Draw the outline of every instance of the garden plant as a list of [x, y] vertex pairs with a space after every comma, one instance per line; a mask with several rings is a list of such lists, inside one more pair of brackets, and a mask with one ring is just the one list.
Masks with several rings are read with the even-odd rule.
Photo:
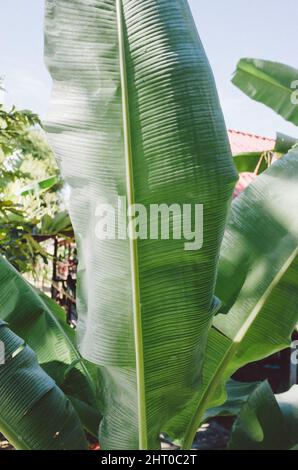
[[[289, 347], [298, 318], [298, 149], [292, 148], [261, 174], [232, 203], [232, 196], [237, 177], [213, 76], [186, 0], [46, 0], [45, 59], [54, 82], [46, 129], [65, 181], [70, 189], [70, 215], [75, 233], [79, 259], [77, 298], [79, 318], [76, 333], [65, 323], [63, 311], [53, 301], [30, 285], [4, 257], [0, 259], [0, 339], [5, 347], [5, 356], [0, 367], [0, 430], [17, 449], [87, 449], [85, 431], [97, 436], [102, 449], [159, 449], [161, 433], [184, 449], [190, 449], [199, 426], [226, 402], [231, 376], [241, 367]], [[232, 434], [230, 448], [293, 448], [298, 444], [297, 423], [297, 387], [275, 398], [267, 382], [257, 385], [241, 410]], [[203, 206], [203, 240], [199, 249], [186, 249], [185, 237], [163, 237], [162, 229], [155, 239], [141, 235], [140, 212], [161, 205], [169, 208], [170, 233], [174, 231], [178, 207], [192, 206], [185, 224], [191, 225], [196, 205]], [[116, 225], [117, 237], [109, 232], [110, 214], [99, 212], [103, 204], [107, 211], [118, 204], [119, 197], [125, 197], [129, 210], [120, 207]], [[286, 93], [277, 100], [287, 106], [286, 117], [295, 123], [297, 108]], [[106, 236], [98, 237], [98, 227], [105, 219]], [[284, 81], [293, 80], [290, 73], [282, 75]], [[279, 423], [279, 436], [271, 422]], [[275, 107], [273, 97], [268, 104]]]

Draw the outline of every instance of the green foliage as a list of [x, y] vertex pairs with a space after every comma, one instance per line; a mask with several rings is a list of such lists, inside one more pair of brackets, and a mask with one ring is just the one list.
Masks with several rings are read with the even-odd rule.
[[46, 250], [38, 241], [38, 236], [43, 235], [41, 231], [45, 217], [49, 227], [49, 221], [56, 217], [60, 209], [61, 204], [59, 191], [61, 187], [57, 166], [53, 154], [45, 140], [44, 134], [35, 127], [41, 125], [39, 118], [36, 114], [26, 110], [20, 111], [13, 108], [8, 112], [0, 105], [0, 251], [16, 268], [22, 272], [32, 271], [40, 256], [46, 264], [49, 257]]
[[34, 450], [57, 449], [63, 450], [80, 449], [87, 449], [87, 442], [80, 421], [71, 404], [54, 382], [41, 368], [36, 361], [36, 357], [32, 350], [25, 344], [23, 340], [10, 331], [6, 323], [0, 320], [0, 339], [3, 343], [5, 348], [5, 363], [0, 366], [0, 393], [1, 397], [0, 408], [0, 429], [17, 449], [24, 450]]
[[0, 253], [4, 256], [21, 272], [27, 272], [32, 270], [38, 257], [41, 256], [46, 263], [49, 256], [48, 255], [44, 248], [36, 241], [35, 236], [38, 232], [37, 227], [38, 219], [27, 220], [26, 215], [18, 205], [14, 204], [9, 200], [0, 201]]
[[193, 435], [201, 422], [207, 408], [218, 406], [226, 400], [225, 383], [240, 368], [247, 364], [264, 358], [290, 346], [291, 335], [298, 320], [298, 226], [296, 217], [298, 202], [298, 164], [297, 151], [293, 150], [285, 157], [277, 162], [255, 180], [233, 203], [230, 214], [221, 250], [216, 294], [222, 301], [220, 312], [214, 319], [209, 335], [203, 374], [203, 386], [199, 390], [197, 398], [197, 408], [188, 430], [188, 437], [182, 445], [186, 448], [190, 447]]
[[239, 173], [248, 172], [255, 173], [259, 174], [266, 170], [271, 164], [274, 156], [273, 152], [255, 152], [245, 153], [239, 154], [234, 156], [234, 162], [237, 169]]
[[[54, 90], [47, 127], [53, 148], [61, 157], [61, 166], [71, 189], [70, 210], [77, 235], [80, 262], [79, 279], [79, 295], [80, 315], [78, 330], [80, 349], [84, 357], [98, 365], [104, 403], [99, 440], [104, 449], [159, 448], [159, 432], [170, 430], [178, 435], [185, 432], [200, 383], [207, 335], [217, 303], [213, 296], [216, 268], [228, 208], [236, 177], [231, 158], [226, 131], [210, 67], [199, 39], [186, 0], [156, 1], [92, 1], [60, 0], [55, 4], [47, 1], [46, 30], [46, 60], [54, 81]], [[99, 240], [95, 235], [97, 220], [95, 212], [97, 203], [103, 199], [116, 206], [118, 196], [126, 196], [129, 205], [134, 202], [143, 204], [148, 210], [152, 203], [187, 204], [196, 201], [205, 205], [205, 236], [203, 250], [194, 252], [184, 250], [184, 240]], [[85, 52], [79, 58], [75, 52], [79, 49]], [[64, 25], [71, 22], [71, 33]]]
[[255, 389], [259, 386], [260, 382], [253, 382], [249, 383], [236, 381], [232, 379], [229, 379], [226, 384], [226, 393], [227, 397], [226, 401], [222, 404], [218, 406], [212, 408], [208, 408], [204, 416], [204, 420], [220, 416], [238, 416], [242, 407], [246, 404], [248, 399]]
[[286, 154], [292, 148], [298, 145], [298, 139], [281, 133], [277, 133], [276, 139], [275, 152], [282, 154]]
[[[298, 125], [297, 100], [296, 82], [298, 74], [298, 70], [283, 64], [257, 59], [250, 59], [244, 58], [239, 61], [231, 82], [245, 93], [249, 97], [268, 106], [293, 124]], [[253, 172], [257, 169], [257, 175], [266, 170], [274, 161], [288, 153], [290, 149], [297, 145], [298, 139], [277, 132], [276, 139], [276, 145], [270, 152], [241, 154], [235, 156], [234, 161], [239, 172]]]
[[[80, 435], [79, 416], [86, 429], [95, 432], [100, 419], [99, 434], [101, 446], [108, 449], [158, 448], [161, 431], [180, 440], [183, 448], [190, 448], [198, 427], [207, 417], [220, 412], [218, 408], [226, 400], [226, 386], [233, 373], [246, 364], [266, 357], [287, 347], [298, 319], [298, 152], [295, 148], [259, 176], [233, 204], [226, 224], [227, 211], [235, 179], [226, 133], [210, 68], [195, 29], [186, 1], [94, 0], [59, 0], [47, 3], [46, 28], [46, 51], [47, 63], [54, 79], [54, 93], [48, 130], [71, 188], [71, 214], [77, 236], [80, 261], [78, 299], [80, 310], [78, 338], [83, 359], [74, 346], [72, 332], [61, 321], [61, 311], [51, 300], [32, 289], [6, 261], [0, 259], [0, 315], [34, 350], [43, 369], [41, 382], [32, 381], [29, 397], [33, 400], [34, 423], [46, 448], [60, 448], [64, 443], [50, 441], [41, 432], [45, 416], [51, 416], [51, 405], [45, 403], [45, 412], [35, 405], [41, 385], [49, 388], [53, 377], [65, 393], [54, 387], [53, 403], [57, 412], [69, 397], [77, 413], [72, 410], [76, 435]], [[126, 195], [129, 203], [192, 203], [197, 200], [204, 205], [204, 247], [199, 251], [184, 251], [184, 240], [98, 240], [95, 236], [96, 222], [95, 215], [96, 203], [102, 199], [115, 204], [119, 195]], [[224, 413], [235, 412], [245, 400], [244, 408], [236, 425], [231, 446], [239, 447], [244, 439], [248, 448], [257, 441], [261, 447], [276, 445], [277, 439], [270, 427], [277, 421], [286, 435], [280, 442], [282, 449], [297, 443], [296, 406], [288, 395], [279, 398], [277, 405], [264, 384], [233, 388], [234, 397], [225, 404]], [[278, 111], [295, 121], [295, 110], [287, 108], [284, 81], [292, 71], [283, 69], [278, 81], [273, 75], [277, 66], [259, 61], [242, 62], [234, 83], [249, 78], [255, 87], [262, 87], [253, 97], [260, 100], [268, 85], [271, 95], [276, 88], [282, 106]], [[0, 407], [0, 427], [19, 447], [41, 448], [26, 436], [31, 428], [10, 416], [10, 409], [23, 403], [19, 392], [16, 405], [0, 376], [1, 392], [9, 406]], [[69, 229], [69, 219], [63, 214], [51, 222], [47, 215], [43, 219], [43, 230]], [[16, 352], [25, 344], [2, 325], [2, 337]], [[61, 419], [54, 414], [48, 425], [56, 428]], [[18, 383], [13, 373], [12, 386], [28, 387], [28, 381]], [[275, 97], [266, 96], [266, 104], [276, 107]], [[36, 364], [30, 363], [29, 377], [34, 379]], [[25, 357], [29, 352], [25, 347], [16, 357]], [[38, 182], [33, 194], [44, 189]], [[85, 446], [78, 438], [77, 449]], [[80, 48], [85, 54], [73, 54]], [[18, 427], [21, 438], [13, 431]], [[254, 393], [247, 399], [251, 387]]]
[[[69, 398], [78, 414], [83, 425], [89, 432], [96, 435], [100, 419], [96, 401], [96, 388], [94, 378], [96, 374], [93, 367], [83, 360], [75, 345], [74, 332], [65, 321], [65, 312], [52, 300], [28, 284], [22, 277], [4, 258], [0, 257], [0, 320], [7, 322], [11, 330], [22, 338], [34, 351], [39, 364]], [[6, 433], [6, 429], [1, 427], [1, 410], [0, 412], [0, 431]], [[1, 398], [6, 399], [5, 393]]]
[[240, 413], [233, 427], [231, 439], [229, 447], [232, 450], [287, 450], [291, 449], [298, 444], [298, 385], [294, 386], [287, 392], [274, 396], [270, 386], [266, 381], [257, 386], [241, 409]]
[[298, 100], [297, 84], [298, 70], [290, 66], [279, 63], [266, 60], [246, 58], [242, 58], [237, 65], [232, 81], [240, 89], [251, 98], [266, 105], [283, 117], [294, 124], [298, 126], [298, 113], [297, 98]]
[[6, 111], [0, 103], [0, 140], [1, 158], [10, 156], [16, 153], [22, 153], [22, 155], [30, 154], [36, 150], [36, 146], [29, 131], [33, 127], [37, 125], [42, 125], [38, 116], [30, 111], [24, 110], [18, 111], [14, 106], [10, 111]]
[[[60, 158], [65, 177], [71, 186], [71, 214], [77, 236], [81, 270], [79, 274], [79, 344], [83, 355], [98, 366], [103, 396], [102, 420], [99, 435], [102, 446], [108, 448], [157, 448], [159, 432], [163, 432], [182, 440], [183, 447], [189, 448], [209, 406], [217, 406], [225, 400], [225, 383], [238, 368], [287, 347], [298, 316], [297, 250], [298, 234], [296, 225], [298, 161], [296, 153], [292, 153], [272, 166], [233, 204], [220, 257], [217, 295], [223, 302], [220, 315], [216, 316], [210, 331], [210, 323], [220, 304], [213, 295], [219, 248], [225, 225], [226, 212], [235, 178], [226, 144], [226, 135], [209, 66], [195, 31], [186, 1], [157, 2], [137, 0], [95, 3], [60, 0], [54, 4], [47, 2], [46, 37], [46, 60], [55, 83], [48, 130], [53, 146]], [[204, 249], [194, 253], [184, 251], [181, 240], [98, 241], [94, 235], [97, 221], [93, 216], [97, 201], [103, 199], [114, 205], [119, 195], [127, 195], [128, 205], [137, 202], [147, 206], [151, 203], [192, 203], [199, 200], [204, 206]], [[289, 101], [289, 89], [282, 92], [283, 112], [288, 118], [294, 117], [296, 109], [285, 109]], [[79, 45], [85, 51], [83, 64], [74, 53]], [[260, 77], [253, 77], [253, 85], [263, 85], [264, 70]], [[61, 26], [70, 21], [72, 25], [71, 33]], [[251, 77], [241, 67], [241, 78]], [[86, 113], [78, 113], [78, 106], [84, 107]], [[266, 80], [272, 94], [272, 81]], [[98, 93], [98, 80], [103, 84]], [[76, 81], [71, 80], [76, 69]]]

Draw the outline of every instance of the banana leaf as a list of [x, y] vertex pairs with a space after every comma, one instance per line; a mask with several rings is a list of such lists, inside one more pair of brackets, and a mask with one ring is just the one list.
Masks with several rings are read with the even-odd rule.
[[[80, 405], [79, 401], [83, 402], [80, 408], [84, 406], [85, 411], [90, 407], [86, 420], [83, 413], [79, 413], [84, 425], [91, 434], [96, 434], [100, 419], [100, 414], [97, 407], [96, 396], [97, 392], [95, 382], [96, 373], [91, 366], [83, 360], [75, 344], [74, 331], [66, 324], [65, 311], [51, 299], [30, 285], [4, 258], [0, 256], [0, 319], [7, 322], [11, 330], [22, 338], [34, 351], [40, 364], [66, 394], [77, 399], [74, 405]], [[93, 408], [92, 415], [97, 415], [97, 426], [90, 427], [90, 421], [89, 416]]]
[[79, 419], [70, 402], [56, 385], [54, 381], [39, 366], [35, 355], [31, 349], [25, 344], [23, 340], [10, 331], [6, 323], [0, 320], [0, 341], [4, 344], [5, 352], [5, 361], [0, 366], [0, 430], [15, 448], [21, 450], [68, 450], [87, 449], [87, 444], [84, 432]]
[[247, 364], [264, 358], [290, 346], [292, 333], [297, 323], [298, 315], [298, 221], [297, 217], [298, 197], [298, 150], [292, 150], [289, 154], [275, 163], [252, 183], [233, 203], [221, 251], [216, 294], [223, 301], [220, 313], [215, 318], [209, 336], [203, 376], [203, 383], [197, 395], [197, 407], [188, 429], [188, 436], [182, 444], [186, 449], [191, 445], [193, 432], [202, 421], [207, 409], [220, 405], [226, 401], [225, 383], [238, 369]]
[[279, 153], [287, 153], [293, 147], [298, 144], [298, 139], [290, 136], [288, 136], [282, 133], [277, 133], [276, 140], [275, 151]]
[[298, 444], [298, 386], [293, 386], [289, 391], [274, 396], [273, 392], [268, 382], [263, 382], [254, 391], [250, 396], [247, 402], [242, 408], [240, 413], [234, 424], [229, 445], [230, 450], [288, 450]]
[[297, 99], [298, 91], [298, 70], [292, 67], [279, 63], [266, 60], [248, 58], [244, 58], [239, 61], [231, 82], [248, 96], [254, 100], [265, 104], [287, 120], [298, 126], [298, 112]]
[[82, 361], [81, 356], [77, 350], [74, 341], [74, 333], [72, 329], [67, 326], [65, 319], [65, 312], [54, 302], [29, 284], [13, 266], [4, 258], [0, 256], [0, 318], [9, 324], [10, 329], [16, 334], [23, 338], [26, 343], [33, 349], [37, 356], [39, 363], [48, 362], [58, 360], [70, 365], [75, 361]]
[[[78, 340], [81, 353], [85, 358], [99, 366], [103, 411], [99, 439], [102, 447], [111, 449], [160, 448], [159, 434], [170, 429], [174, 434], [183, 435], [196, 399], [196, 392], [200, 384], [208, 331], [219, 302], [213, 296], [218, 258], [230, 199], [236, 179], [226, 131], [211, 70], [197, 32], [186, 0], [58, 0], [46, 2], [45, 42], [46, 63], [53, 79], [53, 91], [46, 128], [65, 180], [70, 189], [70, 213], [76, 236], [79, 257], [78, 278]], [[120, 206], [118, 228], [123, 237], [102, 239], [96, 235], [99, 222], [98, 207], [103, 203], [117, 209], [119, 195], [125, 197], [129, 208], [141, 203], [149, 213], [151, 204], [204, 204], [204, 241], [201, 250], [186, 250], [183, 239], [158, 240], [140, 237], [136, 240], [125, 236], [126, 210]], [[128, 221], [132, 224], [134, 217], [129, 214]]]
[[96, 395], [91, 387], [89, 382], [85, 374], [73, 364], [69, 365], [58, 361], [51, 361], [53, 362], [43, 363], [42, 366], [43, 370], [53, 379], [58, 386], [71, 402], [81, 421], [86, 431], [95, 437], [97, 437], [100, 422], [102, 417], [97, 404]]
[[204, 416], [204, 421], [208, 420], [208, 419], [220, 416], [238, 416], [242, 408], [247, 402], [249, 398], [255, 390], [260, 384], [260, 382], [241, 382], [229, 379], [226, 385], [226, 390], [227, 398], [225, 402], [221, 405], [213, 408], [209, 408], [206, 412]]

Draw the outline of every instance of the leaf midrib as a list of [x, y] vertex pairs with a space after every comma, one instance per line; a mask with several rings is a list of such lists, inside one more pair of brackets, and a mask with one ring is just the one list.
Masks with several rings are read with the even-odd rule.
[[[143, 344], [140, 293], [138, 259], [138, 250], [137, 241], [131, 232], [129, 235], [130, 249], [130, 262], [131, 268], [133, 317], [136, 361], [136, 373], [138, 401], [138, 412], [139, 450], [146, 450], [148, 446], [146, 408]], [[126, 187], [128, 207], [132, 207], [135, 203], [134, 196], [133, 162], [133, 157], [131, 135], [131, 128], [129, 108], [129, 97], [127, 76], [125, 40], [123, 18], [123, 7], [122, 0], [116, 0], [117, 21], [119, 48], [120, 75], [122, 95], [122, 109], [123, 117], [124, 137], [126, 176]], [[129, 223], [130, 230], [132, 230], [133, 224]], [[134, 219], [130, 215], [129, 219]]]

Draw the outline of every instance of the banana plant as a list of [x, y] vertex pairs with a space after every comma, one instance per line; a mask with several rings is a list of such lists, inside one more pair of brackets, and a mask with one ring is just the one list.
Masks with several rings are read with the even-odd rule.
[[[100, 426], [99, 439], [103, 448], [148, 449], [159, 448], [159, 434], [171, 427], [177, 435], [188, 426], [189, 412], [195, 406], [197, 390], [200, 386], [208, 331], [218, 304], [213, 295], [219, 251], [236, 174], [233, 166], [225, 127], [211, 70], [197, 32], [186, 0], [114, 0], [59, 0], [46, 2], [46, 62], [54, 82], [47, 126], [50, 142], [58, 157], [64, 178], [70, 189], [70, 213], [75, 231], [79, 257], [78, 280], [79, 287], [78, 300], [79, 313], [78, 334], [79, 346], [82, 356], [98, 366], [103, 395], [103, 419]], [[103, 240], [97, 237], [98, 206], [103, 203], [117, 208], [119, 197], [125, 197], [129, 208], [141, 204], [149, 214], [151, 205], [204, 204], [204, 247], [198, 251], [184, 250], [184, 239], [154, 240], [130, 237]], [[119, 208], [119, 231], [123, 233], [124, 208]], [[128, 227], [134, 224], [136, 213], [128, 216]]]
[[[79, 324], [77, 334], [80, 366], [93, 362], [91, 382], [96, 380], [95, 399], [103, 417], [98, 428], [101, 447], [108, 449], [155, 449], [160, 447], [160, 433], [166, 433], [184, 448], [190, 448], [197, 429], [204, 420], [209, 409], [225, 402], [227, 380], [240, 367], [287, 347], [298, 318], [297, 270], [298, 232], [296, 213], [298, 198], [298, 158], [295, 149], [264, 172], [232, 205], [226, 226], [227, 214], [236, 177], [213, 77], [186, 0], [47, 0], [46, 5], [46, 61], [54, 83], [47, 130], [65, 179], [70, 188], [70, 213], [75, 230], [79, 256], [78, 285]], [[151, 204], [204, 204], [204, 240], [199, 250], [186, 250], [184, 239], [148, 239], [144, 237], [125, 237], [126, 210], [120, 205], [117, 226], [122, 237], [97, 237], [99, 206], [115, 207], [121, 195], [125, 197], [130, 208], [139, 203], [149, 211]], [[11, 281], [9, 294], [3, 296], [3, 305], [11, 305], [6, 320], [20, 328], [23, 324], [29, 327], [30, 303], [25, 291], [20, 294]], [[42, 338], [32, 339], [32, 346], [41, 356], [43, 341], [50, 345], [41, 360], [48, 374], [60, 359], [60, 340], [54, 343], [50, 328], [44, 326]], [[42, 298], [42, 308], [36, 310], [32, 325], [41, 323], [51, 317], [46, 307], [50, 301]], [[28, 300], [27, 313], [18, 324], [16, 312], [22, 312], [22, 297]], [[129, 212], [127, 216], [131, 235], [137, 213]], [[61, 325], [54, 322], [57, 333], [61, 334]], [[74, 364], [71, 356], [64, 362]], [[25, 327], [24, 336], [31, 337]]]
[[[188, 427], [181, 430], [181, 435], [175, 433], [175, 426], [164, 429], [172, 438], [184, 436], [180, 444], [186, 448], [190, 447], [196, 430], [204, 420], [218, 414], [217, 407], [226, 401], [225, 386], [231, 393], [231, 383], [227, 380], [237, 369], [250, 362], [261, 359], [289, 346], [291, 334], [298, 320], [297, 270], [298, 228], [295, 216], [298, 200], [297, 182], [298, 176], [298, 150], [293, 150], [283, 159], [278, 161], [252, 183], [232, 206], [221, 252], [216, 292], [222, 300], [220, 312], [214, 319], [212, 327], [209, 332], [201, 383], [198, 387], [193, 407], [184, 411], [188, 418]], [[32, 328], [33, 338], [31, 342], [41, 358], [42, 346], [55, 331], [55, 320], [50, 328], [40, 328], [40, 335], [34, 335], [34, 323], [46, 318], [52, 319], [44, 305], [56, 305], [42, 294], [43, 304], [38, 300], [35, 307], [27, 285], [23, 287], [20, 275], [4, 261], [0, 273], [7, 272], [1, 279], [3, 305], [1, 311], [14, 329], [25, 335]], [[243, 434], [256, 427], [255, 418], [245, 411], [253, 398], [245, 405], [233, 434], [231, 446], [243, 446]], [[237, 411], [255, 384], [243, 385], [239, 395], [239, 385], [232, 386], [233, 398], [221, 408], [225, 414]], [[50, 342], [45, 357], [52, 360], [52, 368], [63, 350], [63, 335], [55, 337], [56, 348]], [[290, 434], [284, 436], [283, 445], [295, 445], [295, 434], [292, 423], [296, 415], [294, 407], [289, 418]], [[259, 447], [264, 448], [277, 438], [273, 435], [259, 440]], [[109, 400], [113, 389], [103, 389], [101, 397]], [[266, 423], [267, 411], [261, 422], [264, 431], [268, 430]], [[47, 363], [45, 369], [51, 376], [58, 377], [57, 370], [53, 374]], [[256, 446], [253, 437], [246, 446]], [[30, 307], [33, 312], [34, 321], [30, 321]], [[24, 313], [18, 318], [17, 314], [23, 307]], [[25, 319], [29, 320], [28, 327], [24, 329]], [[73, 382], [72, 390], [76, 389], [78, 382]], [[60, 331], [65, 325], [61, 322]], [[70, 357], [67, 362], [73, 363]]]
[[[297, 300], [295, 295], [286, 298], [287, 318], [280, 321], [273, 300], [283, 284], [290, 284], [297, 248], [297, 234], [291, 226], [294, 216], [294, 199], [285, 205], [285, 187], [297, 173], [297, 159], [290, 155], [284, 167], [279, 165], [234, 205], [221, 257], [218, 291], [223, 301], [222, 315], [217, 316], [211, 329], [212, 320], [219, 307], [214, 291], [218, 256], [235, 177], [213, 78], [186, 1], [121, 0], [113, 1], [59, 1], [47, 3], [46, 28], [46, 61], [53, 78], [54, 86], [47, 128], [50, 140], [59, 159], [63, 175], [70, 188], [70, 210], [79, 250], [79, 312], [78, 335], [80, 350], [83, 356], [98, 366], [103, 399], [99, 439], [104, 448], [159, 448], [159, 434], [163, 432], [180, 439], [183, 447], [188, 448], [207, 408], [224, 399], [224, 383], [238, 367], [285, 347], [297, 320]], [[141, 203], [147, 210], [151, 204], [175, 204], [199, 202], [204, 205], [204, 247], [196, 252], [184, 251], [182, 240], [100, 239], [96, 236], [97, 206], [102, 202], [115, 206], [119, 196], [126, 196], [129, 207]], [[286, 211], [283, 216], [274, 206], [270, 191], [276, 191], [275, 199]], [[272, 335], [264, 336], [268, 323], [272, 324]], [[125, 214], [121, 213], [118, 222], [121, 229]], [[257, 229], [256, 221], [261, 225], [267, 236]], [[269, 180], [274, 182], [274, 189], [269, 189]], [[130, 224], [136, 215], [129, 214]]]

